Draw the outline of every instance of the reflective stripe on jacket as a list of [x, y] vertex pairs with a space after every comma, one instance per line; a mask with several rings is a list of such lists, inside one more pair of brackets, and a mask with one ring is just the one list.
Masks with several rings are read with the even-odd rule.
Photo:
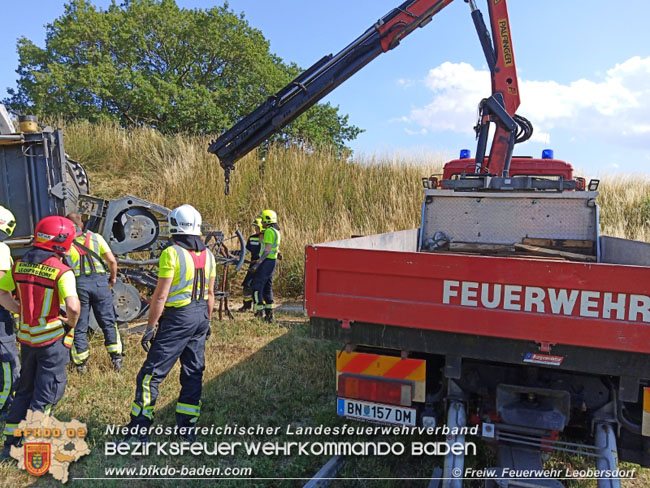
[[261, 253], [261, 246], [260, 239], [258, 234], [252, 234], [248, 239], [246, 245], [246, 249], [250, 252], [251, 256], [251, 261], [258, 260]]
[[[91, 255], [85, 250], [74, 243], [81, 243], [79, 235], [73, 243], [76, 252], [70, 254], [71, 269], [73, 269], [75, 276], [86, 275], [94, 273], [106, 273], [106, 270], [101, 260]], [[90, 231], [86, 231], [83, 245], [87, 248], [94, 252], [97, 256], [101, 256], [100, 251], [100, 244], [97, 235]]]
[[271, 247], [271, 251], [267, 258], [270, 259], [276, 259], [279, 251], [280, 242], [281, 238], [279, 231], [273, 227], [269, 227], [265, 229], [264, 242], [264, 247], [268, 243], [266, 236], [267, 232], [271, 232], [272, 236]]
[[189, 251], [178, 245], [173, 245], [172, 248], [177, 255], [178, 259], [179, 282], [171, 285], [165, 305], [169, 307], [179, 307], [184, 306], [195, 300], [207, 300], [209, 281], [215, 265], [214, 258], [210, 252], [206, 248], [198, 254], [192, 251]]
[[20, 304], [20, 325], [17, 337], [20, 343], [36, 347], [41, 347], [53, 343], [64, 335], [64, 326], [58, 317], [60, 308], [58, 282], [62, 274], [71, 269], [55, 257], [50, 257], [40, 264], [18, 261], [14, 264], [12, 272], [16, 287], [17, 296]]

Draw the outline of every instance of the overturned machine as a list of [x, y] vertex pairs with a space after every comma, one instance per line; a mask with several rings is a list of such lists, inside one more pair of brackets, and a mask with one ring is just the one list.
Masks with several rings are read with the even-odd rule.
[[[168, 208], [130, 195], [114, 200], [107, 200], [91, 196], [89, 178], [82, 164], [69, 158], [64, 149], [62, 130], [39, 126], [35, 116], [25, 115], [19, 117], [19, 131], [15, 130], [14, 125], [4, 106], [0, 105], [0, 204], [10, 209], [16, 217], [17, 225], [11, 239], [5, 241], [12, 249], [14, 257], [22, 255], [30, 245], [35, 227], [39, 220], [50, 215], [66, 215], [75, 211], [87, 216], [86, 228], [102, 235], [110, 245], [119, 263], [118, 281], [113, 288], [115, 306], [118, 322], [125, 323], [143, 317], [148, 311], [148, 295], [156, 283], [156, 265], [161, 251], [171, 244], [167, 223]], [[245, 259], [245, 245], [243, 235], [238, 231], [228, 237], [204, 224], [204, 240], [215, 256], [219, 265], [240, 269]], [[225, 268], [214, 291], [222, 303], [227, 297], [227, 268]]]

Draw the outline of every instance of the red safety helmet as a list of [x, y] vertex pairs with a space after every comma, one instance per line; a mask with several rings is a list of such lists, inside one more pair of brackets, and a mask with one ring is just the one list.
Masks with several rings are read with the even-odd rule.
[[75, 237], [76, 231], [74, 223], [70, 220], [64, 217], [58, 216], [48, 216], [39, 221], [35, 229], [34, 246], [43, 249], [63, 253], [68, 252]]

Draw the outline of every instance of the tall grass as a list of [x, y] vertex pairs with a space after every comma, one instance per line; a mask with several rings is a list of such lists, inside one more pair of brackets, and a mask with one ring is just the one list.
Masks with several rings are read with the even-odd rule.
[[618, 176], [608, 175], [601, 179], [598, 202], [601, 208], [601, 233], [608, 235], [650, 242], [650, 178], [646, 175], [630, 175]]
[[[182, 136], [167, 137], [151, 129], [124, 130], [114, 125], [95, 125], [80, 123], [64, 127], [66, 149], [72, 158], [83, 162], [90, 175], [93, 193], [106, 199], [130, 194], [170, 207], [190, 202], [202, 213], [204, 220], [229, 233], [238, 227], [246, 234], [254, 217], [264, 208], [276, 209], [283, 234], [283, 261], [276, 280], [276, 288], [281, 294], [295, 296], [302, 294], [304, 246], [308, 244], [345, 238], [353, 234], [370, 234], [416, 227], [419, 223], [422, 196], [421, 177], [441, 172], [443, 158], [436, 155], [362, 155], [350, 163], [329, 152], [308, 153], [295, 149], [271, 149], [262, 160], [255, 151], [239, 161], [232, 176], [231, 195], [224, 197], [223, 173], [215, 156], [207, 153], [210, 137]], [[650, 179], [642, 177], [610, 177], [602, 178], [600, 201], [602, 208], [602, 231], [609, 235], [650, 241]]]
[[369, 157], [360, 162], [346, 162], [330, 152], [308, 153], [295, 149], [270, 149], [263, 162], [254, 152], [241, 160], [232, 176], [231, 196], [224, 196], [223, 173], [215, 156], [207, 153], [209, 138], [190, 136], [166, 137], [151, 129], [124, 130], [114, 125], [73, 124], [64, 128], [66, 149], [72, 158], [83, 162], [90, 175], [92, 193], [105, 198], [111, 198], [130, 194], [170, 207], [189, 202], [202, 213], [204, 220], [227, 232], [240, 228], [245, 234], [251, 230], [251, 222], [263, 208], [276, 209], [283, 234], [282, 252], [284, 257], [276, 282], [277, 292], [295, 296], [302, 292], [304, 246], [308, 244], [349, 237], [353, 234], [368, 234], [415, 227], [418, 223], [421, 203], [421, 177], [440, 170], [440, 160], [414, 161], [406, 158]]

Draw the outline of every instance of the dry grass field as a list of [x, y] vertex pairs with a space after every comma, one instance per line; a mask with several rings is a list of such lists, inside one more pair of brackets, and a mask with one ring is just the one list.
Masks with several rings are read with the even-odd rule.
[[[187, 202], [195, 205], [215, 227], [231, 233], [237, 227], [247, 234], [252, 219], [263, 207], [277, 210], [283, 232], [283, 261], [275, 287], [281, 297], [296, 297], [302, 293], [304, 245], [347, 237], [417, 227], [421, 203], [420, 177], [441, 172], [441, 157], [362, 156], [349, 163], [330, 153], [307, 153], [295, 150], [272, 149], [262, 161], [256, 153], [241, 160], [233, 177], [231, 197], [223, 196], [223, 175], [215, 157], [207, 153], [208, 138], [178, 136], [169, 138], [147, 129], [127, 131], [112, 125], [75, 124], [65, 127], [66, 150], [72, 158], [83, 162], [90, 174], [93, 194], [107, 198], [131, 194], [170, 207]], [[280, 324], [264, 324], [240, 315], [234, 321], [213, 322], [213, 335], [207, 345], [201, 426], [243, 425], [286, 426], [342, 425], [345, 421], [335, 415], [335, 352], [339, 344], [310, 339], [306, 319], [279, 314]], [[106, 424], [126, 424], [135, 388], [135, 377], [144, 357], [137, 335], [126, 337], [127, 353], [123, 372], [113, 373], [100, 336], [92, 339], [89, 372], [84, 376], [70, 373], [66, 394], [54, 413], [61, 420], [77, 418], [88, 424], [91, 454], [71, 466], [71, 486], [204, 486], [199, 480], [78, 480], [78, 478], [105, 478], [105, 468], [150, 465], [252, 467], [252, 476], [268, 479], [218, 483], [227, 486], [302, 486], [304, 480], [282, 481], [278, 478], [310, 478], [327, 459], [319, 456], [237, 456], [202, 459], [191, 456], [129, 457], [105, 457], [104, 442], [118, 440], [106, 434]], [[650, 178], [604, 176], [601, 183], [602, 233], [650, 241]], [[340, 474], [353, 481], [339, 482], [332, 486], [427, 486], [427, 480], [362, 481], [363, 477], [426, 478], [443, 461], [441, 456], [369, 456], [352, 459]], [[177, 365], [162, 385], [156, 411], [156, 424], [173, 425], [179, 370]], [[14, 466], [0, 465], [0, 486], [18, 487], [34, 481]], [[282, 433], [276, 436], [202, 436], [198, 441], [291, 441], [296, 439]], [[554, 455], [548, 466], [578, 468], [593, 466], [589, 460]], [[483, 444], [479, 455], [466, 458], [466, 466], [486, 467], [494, 463], [494, 453]], [[650, 486], [648, 472], [642, 469], [637, 480], [622, 483], [627, 488]], [[595, 487], [594, 481], [572, 481], [566, 487]], [[36, 481], [39, 486], [58, 486], [48, 475]], [[327, 435], [299, 439], [330, 441]], [[177, 439], [164, 437], [154, 439], [163, 442]], [[409, 442], [403, 438], [381, 440]]]
[[[207, 153], [210, 138], [184, 136], [166, 137], [151, 129], [125, 130], [113, 125], [74, 124], [64, 128], [66, 149], [73, 159], [83, 162], [89, 172], [94, 194], [106, 198], [130, 194], [170, 207], [189, 202], [202, 213], [205, 221], [226, 232], [239, 228], [247, 235], [252, 220], [261, 209], [271, 208], [277, 211], [283, 233], [282, 251], [285, 258], [276, 280], [276, 291], [285, 296], [299, 296], [303, 287], [303, 254], [305, 245], [351, 237], [352, 233], [364, 235], [413, 228], [419, 225], [422, 194], [421, 177], [441, 172], [444, 161], [439, 155], [361, 155], [350, 163], [329, 152], [308, 153], [294, 149], [270, 149], [263, 161], [255, 151], [236, 164], [230, 197], [224, 197], [223, 173], [215, 156]], [[650, 176], [606, 176], [601, 178], [599, 202], [601, 206], [601, 231], [608, 235], [650, 241]], [[588, 178], [598, 175], [584, 174]]]

